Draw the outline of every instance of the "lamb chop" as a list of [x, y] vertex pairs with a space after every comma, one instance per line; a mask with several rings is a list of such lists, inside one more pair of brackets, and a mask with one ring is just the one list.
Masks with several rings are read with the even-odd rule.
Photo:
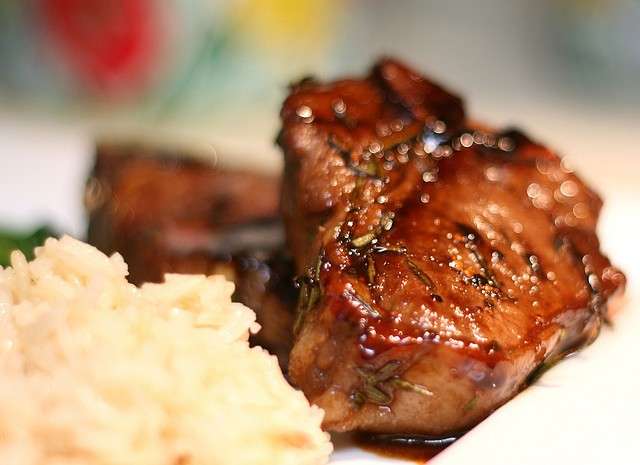
[[416, 434], [438, 437], [463, 433], [523, 389], [539, 370], [594, 340], [607, 317], [609, 300], [624, 290], [625, 278], [600, 251], [595, 226], [603, 202], [554, 152], [515, 129], [493, 131], [468, 120], [461, 99], [397, 61], [383, 58], [365, 78], [323, 83], [308, 78], [293, 86], [281, 112], [283, 126], [278, 139], [286, 157], [282, 205], [286, 231], [298, 273], [303, 276], [289, 368], [290, 378], [312, 401], [326, 411], [324, 427], [332, 431], [360, 431], [391, 434]]
[[162, 281], [164, 273], [223, 274], [236, 284], [235, 299], [255, 310], [262, 330], [251, 340], [277, 355], [284, 366], [291, 344], [291, 329], [297, 292], [294, 287], [292, 264], [283, 247], [284, 234], [278, 212], [279, 196], [279, 182], [277, 178], [256, 173], [222, 168], [173, 152], [163, 152], [149, 146], [113, 144], [99, 144], [94, 170], [87, 184], [85, 202], [90, 218], [88, 236], [89, 242], [108, 254], [120, 252], [129, 265], [129, 279], [136, 284]]

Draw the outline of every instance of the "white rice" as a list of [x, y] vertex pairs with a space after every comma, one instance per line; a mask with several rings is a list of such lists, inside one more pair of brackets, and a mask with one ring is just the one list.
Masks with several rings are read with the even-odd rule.
[[323, 413], [285, 382], [275, 359], [260, 348], [248, 348], [248, 334], [258, 330], [253, 311], [230, 300], [234, 285], [219, 276], [167, 275], [165, 284], [147, 284], [138, 289], [126, 281], [127, 267], [120, 255], [107, 257], [92, 247], [66, 236], [60, 240], [49, 239], [30, 263], [17, 251], [12, 256], [12, 267], [0, 270], [0, 465], [234, 465], [325, 464], [332, 448], [327, 434], [320, 430]]

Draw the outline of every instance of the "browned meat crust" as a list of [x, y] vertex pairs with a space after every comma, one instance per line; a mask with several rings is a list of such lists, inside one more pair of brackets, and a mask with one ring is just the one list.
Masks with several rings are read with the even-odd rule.
[[325, 427], [335, 431], [357, 430], [388, 433], [446, 435], [467, 430], [523, 388], [535, 371], [596, 338], [606, 314], [609, 297], [624, 288], [625, 278], [600, 251], [595, 229], [602, 202], [552, 151], [517, 131], [485, 131], [467, 122], [461, 99], [394, 60], [381, 60], [366, 78], [325, 84], [308, 79], [294, 86], [281, 111], [283, 126], [279, 139], [286, 158], [282, 205], [287, 235], [299, 273], [306, 275], [300, 298], [295, 344], [290, 357], [290, 376], [309, 398], [326, 411]]
[[255, 310], [262, 329], [252, 342], [261, 345], [279, 356], [281, 363], [285, 364], [291, 344], [292, 311], [297, 293], [293, 286], [293, 272], [290, 260], [284, 251], [282, 225], [278, 217], [279, 181], [273, 177], [244, 171], [224, 169], [174, 153], [161, 153], [156, 149], [135, 145], [99, 144], [94, 170], [87, 184], [85, 203], [90, 216], [88, 241], [106, 253], [120, 252], [129, 265], [130, 280], [137, 284], [162, 281], [164, 273], [223, 274], [236, 283], [235, 298]]

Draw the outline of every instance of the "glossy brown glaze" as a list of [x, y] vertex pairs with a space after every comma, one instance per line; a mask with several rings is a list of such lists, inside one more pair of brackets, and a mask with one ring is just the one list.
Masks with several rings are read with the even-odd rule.
[[355, 434], [354, 441], [358, 447], [381, 456], [396, 459], [400, 459], [419, 464], [424, 464], [428, 462], [454, 442], [456, 438], [447, 438], [440, 440], [433, 440], [429, 438], [417, 437], [389, 436], [385, 436], [365, 434]]
[[494, 132], [468, 123], [460, 99], [394, 60], [381, 60], [366, 79], [323, 84], [308, 79], [293, 87], [282, 109], [283, 128], [279, 138], [286, 160], [282, 203], [288, 238], [300, 274], [304, 275], [294, 346], [290, 361], [290, 376], [312, 401], [326, 410], [325, 427], [338, 431], [358, 430], [389, 433], [444, 435], [465, 431], [518, 392], [535, 370], [595, 338], [606, 315], [608, 298], [624, 288], [625, 278], [600, 251], [595, 229], [602, 202], [553, 152], [516, 130]]
[[94, 170], [87, 184], [85, 200], [90, 219], [88, 237], [89, 242], [108, 254], [119, 251], [129, 265], [129, 279], [136, 284], [161, 281], [165, 273], [223, 274], [237, 285], [234, 298], [253, 309], [263, 329], [251, 339], [253, 343], [261, 345], [276, 354], [285, 366], [291, 344], [292, 311], [297, 294], [293, 284], [293, 272], [290, 260], [284, 250], [282, 224], [278, 217], [279, 185], [277, 178], [254, 173], [221, 168], [206, 162], [185, 158], [184, 154], [160, 152], [156, 149], [136, 145], [101, 144], [98, 148]]

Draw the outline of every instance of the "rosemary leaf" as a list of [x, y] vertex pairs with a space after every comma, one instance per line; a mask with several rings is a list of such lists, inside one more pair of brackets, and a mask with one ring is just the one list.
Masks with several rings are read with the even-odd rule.
[[297, 334], [300, 328], [305, 316], [307, 312], [309, 299], [309, 288], [308, 284], [304, 283], [301, 288], [298, 300], [296, 311], [296, 318], [294, 322], [293, 329], [294, 334]]
[[316, 304], [320, 297], [320, 290], [318, 286], [317, 285], [313, 285], [310, 290], [309, 292], [309, 296], [306, 308], [306, 311], [309, 311]]
[[432, 392], [424, 386], [414, 383], [408, 381], [401, 378], [393, 378], [390, 382], [393, 386], [401, 389], [415, 392], [422, 395], [429, 396], [433, 396], [433, 392]]
[[324, 252], [321, 252], [314, 268], [313, 269], [309, 268], [306, 274], [306, 276], [299, 278], [298, 282], [300, 282], [301, 286], [296, 309], [296, 318], [294, 322], [293, 329], [294, 334], [297, 334], [306, 315], [315, 305], [321, 297], [322, 291], [320, 284], [320, 273], [323, 255]]
[[347, 290], [345, 292], [346, 296], [353, 299], [357, 301], [360, 306], [367, 314], [373, 318], [380, 318], [381, 316], [380, 312], [367, 302], [360, 296], [354, 291]]
[[378, 173], [378, 168], [377, 164], [375, 160], [369, 160], [361, 169], [363, 172], [370, 176], [376, 176]]
[[393, 399], [393, 393], [396, 388], [408, 390], [427, 396], [431, 396], [434, 394], [425, 387], [421, 385], [409, 382], [398, 377], [403, 364], [398, 360], [391, 360], [379, 368], [375, 369], [371, 367], [356, 367], [356, 370], [362, 380], [362, 388], [352, 394], [352, 401], [357, 404], [357, 402], [368, 402], [379, 405], [387, 405], [391, 403]]
[[317, 302], [319, 300], [321, 292], [319, 286], [315, 284], [304, 283], [301, 288], [296, 309], [296, 318], [293, 327], [294, 334], [297, 334], [304, 319], [309, 312]]
[[376, 272], [375, 265], [373, 257], [369, 254], [368, 256], [367, 254], [367, 276], [369, 284], [374, 284], [375, 280]]
[[370, 370], [366, 369], [362, 367], [356, 367], [355, 369], [358, 374], [362, 379], [364, 384], [371, 384], [376, 382], [374, 374], [374, 372]]
[[401, 366], [401, 362], [397, 360], [391, 360], [381, 367], [375, 372], [375, 378], [377, 382], [383, 382], [388, 380], [396, 375]]
[[321, 252], [318, 257], [315, 268], [314, 273], [314, 278], [317, 284], [320, 282], [320, 272], [322, 264], [322, 260], [324, 253], [325, 252]]
[[360, 409], [366, 402], [366, 398], [364, 394], [360, 391], [354, 391], [350, 396], [351, 401], [357, 409]]
[[407, 257], [406, 261], [411, 271], [415, 274], [418, 279], [422, 282], [430, 289], [435, 289], [435, 285], [429, 276], [425, 272], [421, 270], [417, 264]]
[[360, 248], [365, 246], [372, 242], [375, 238], [375, 234], [373, 233], [368, 233], [361, 236], [354, 238], [351, 242], [352, 245], [357, 248]]
[[474, 409], [477, 404], [478, 400], [478, 395], [473, 395], [475, 396], [471, 399], [464, 405], [463, 410], [464, 413], [467, 413]]
[[364, 385], [364, 393], [368, 401], [375, 404], [380, 405], [387, 405], [391, 403], [392, 399], [392, 395], [379, 388], [374, 385]]
[[405, 254], [407, 249], [403, 246], [383, 246], [375, 245], [371, 250], [372, 252], [377, 253], [388, 253], [386, 252], [401, 254]]

